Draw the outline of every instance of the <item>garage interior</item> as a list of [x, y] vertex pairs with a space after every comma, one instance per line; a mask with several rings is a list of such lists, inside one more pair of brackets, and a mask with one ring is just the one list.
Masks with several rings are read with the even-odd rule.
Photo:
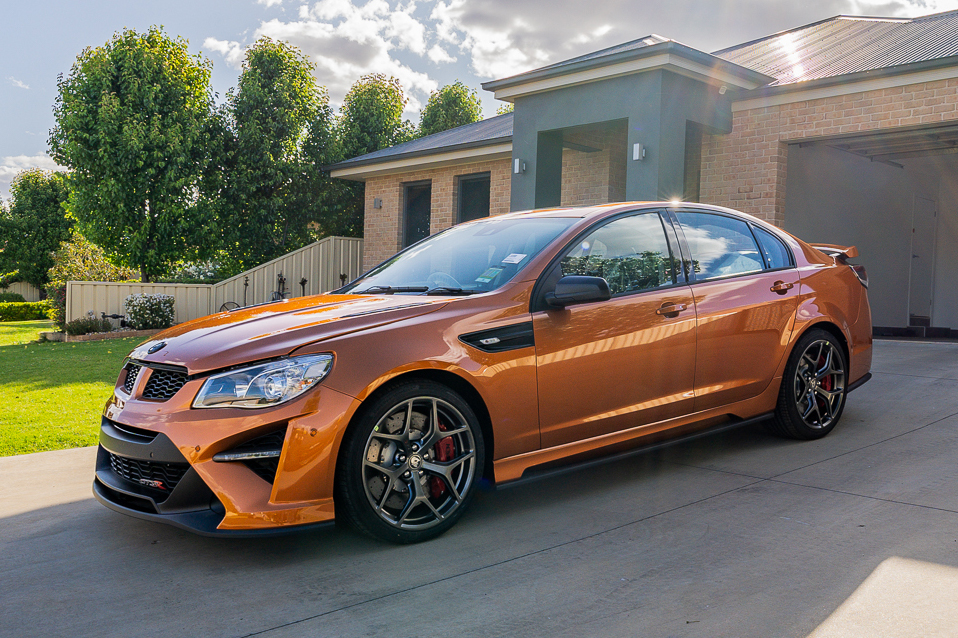
[[953, 124], [805, 141], [789, 145], [787, 171], [784, 228], [805, 240], [858, 246], [860, 257], [854, 261], [865, 265], [869, 276], [869, 293], [876, 335], [958, 338], [958, 125]]

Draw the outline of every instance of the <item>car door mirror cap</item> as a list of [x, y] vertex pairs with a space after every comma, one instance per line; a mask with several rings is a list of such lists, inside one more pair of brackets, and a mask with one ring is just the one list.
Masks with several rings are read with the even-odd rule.
[[546, 293], [545, 300], [552, 308], [563, 308], [570, 305], [607, 300], [611, 299], [611, 292], [607, 281], [601, 277], [574, 275], [567, 275], [558, 280], [553, 292]]

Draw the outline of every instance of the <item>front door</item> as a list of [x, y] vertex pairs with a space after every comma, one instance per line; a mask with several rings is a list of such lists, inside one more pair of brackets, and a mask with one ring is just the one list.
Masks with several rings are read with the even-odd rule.
[[909, 303], [910, 325], [931, 325], [932, 311], [932, 295], [934, 280], [934, 271], [936, 228], [936, 202], [916, 196], [914, 201]]
[[541, 441], [544, 449], [678, 416], [691, 410], [695, 352], [695, 316], [692, 296], [677, 266], [679, 251], [667, 238], [668, 222], [656, 212], [642, 212], [605, 223], [567, 249], [559, 261], [545, 276], [585, 275], [605, 277], [614, 297], [610, 300], [533, 313], [537, 361]]

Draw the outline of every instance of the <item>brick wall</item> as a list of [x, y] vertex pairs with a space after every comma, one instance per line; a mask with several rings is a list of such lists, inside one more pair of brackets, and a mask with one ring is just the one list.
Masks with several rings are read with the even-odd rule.
[[562, 178], [560, 206], [586, 206], [618, 201], [624, 201], [626, 164], [624, 160], [626, 151], [626, 136], [624, 131], [603, 130], [596, 127], [586, 132], [565, 132], [563, 140], [585, 146], [602, 149], [595, 152], [588, 152], [567, 148], [563, 150]]
[[788, 143], [806, 139], [958, 120], [958, 78], [858, 93], [735, 112], [733, 116], [733, 131], [727, 135], [706, 136], [703, 143], [701, 198], [703, 202], [735, 208], [780, 225], [784, 222]]
[[[511, 159], [486, 161], [392, 175], [367, 178], [365, 192], [364, 255], [364, 268], [368, 269], [393, 255], [401, 248], [402, 234], [402, 207], [403, 185], [410, 182], [431, 181], [431, 232], [435, 233], [454, 224], [458, 199], [458, 176], [488, 172], [490, 176], [490, 214], [495, 215], [509, 212], [511, 181]], [[382, 198], [382, 207], [377, 209], [372, 206], [375, 198]]]

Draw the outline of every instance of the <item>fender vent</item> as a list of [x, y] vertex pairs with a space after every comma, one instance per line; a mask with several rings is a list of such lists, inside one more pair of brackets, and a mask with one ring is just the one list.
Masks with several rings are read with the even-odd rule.
[[498, 328], [465, 334], [458, 337], [461, 341], [482, 351], [493, 353], [507, 351], [534, 346], [533, 323], [529, 321]]

